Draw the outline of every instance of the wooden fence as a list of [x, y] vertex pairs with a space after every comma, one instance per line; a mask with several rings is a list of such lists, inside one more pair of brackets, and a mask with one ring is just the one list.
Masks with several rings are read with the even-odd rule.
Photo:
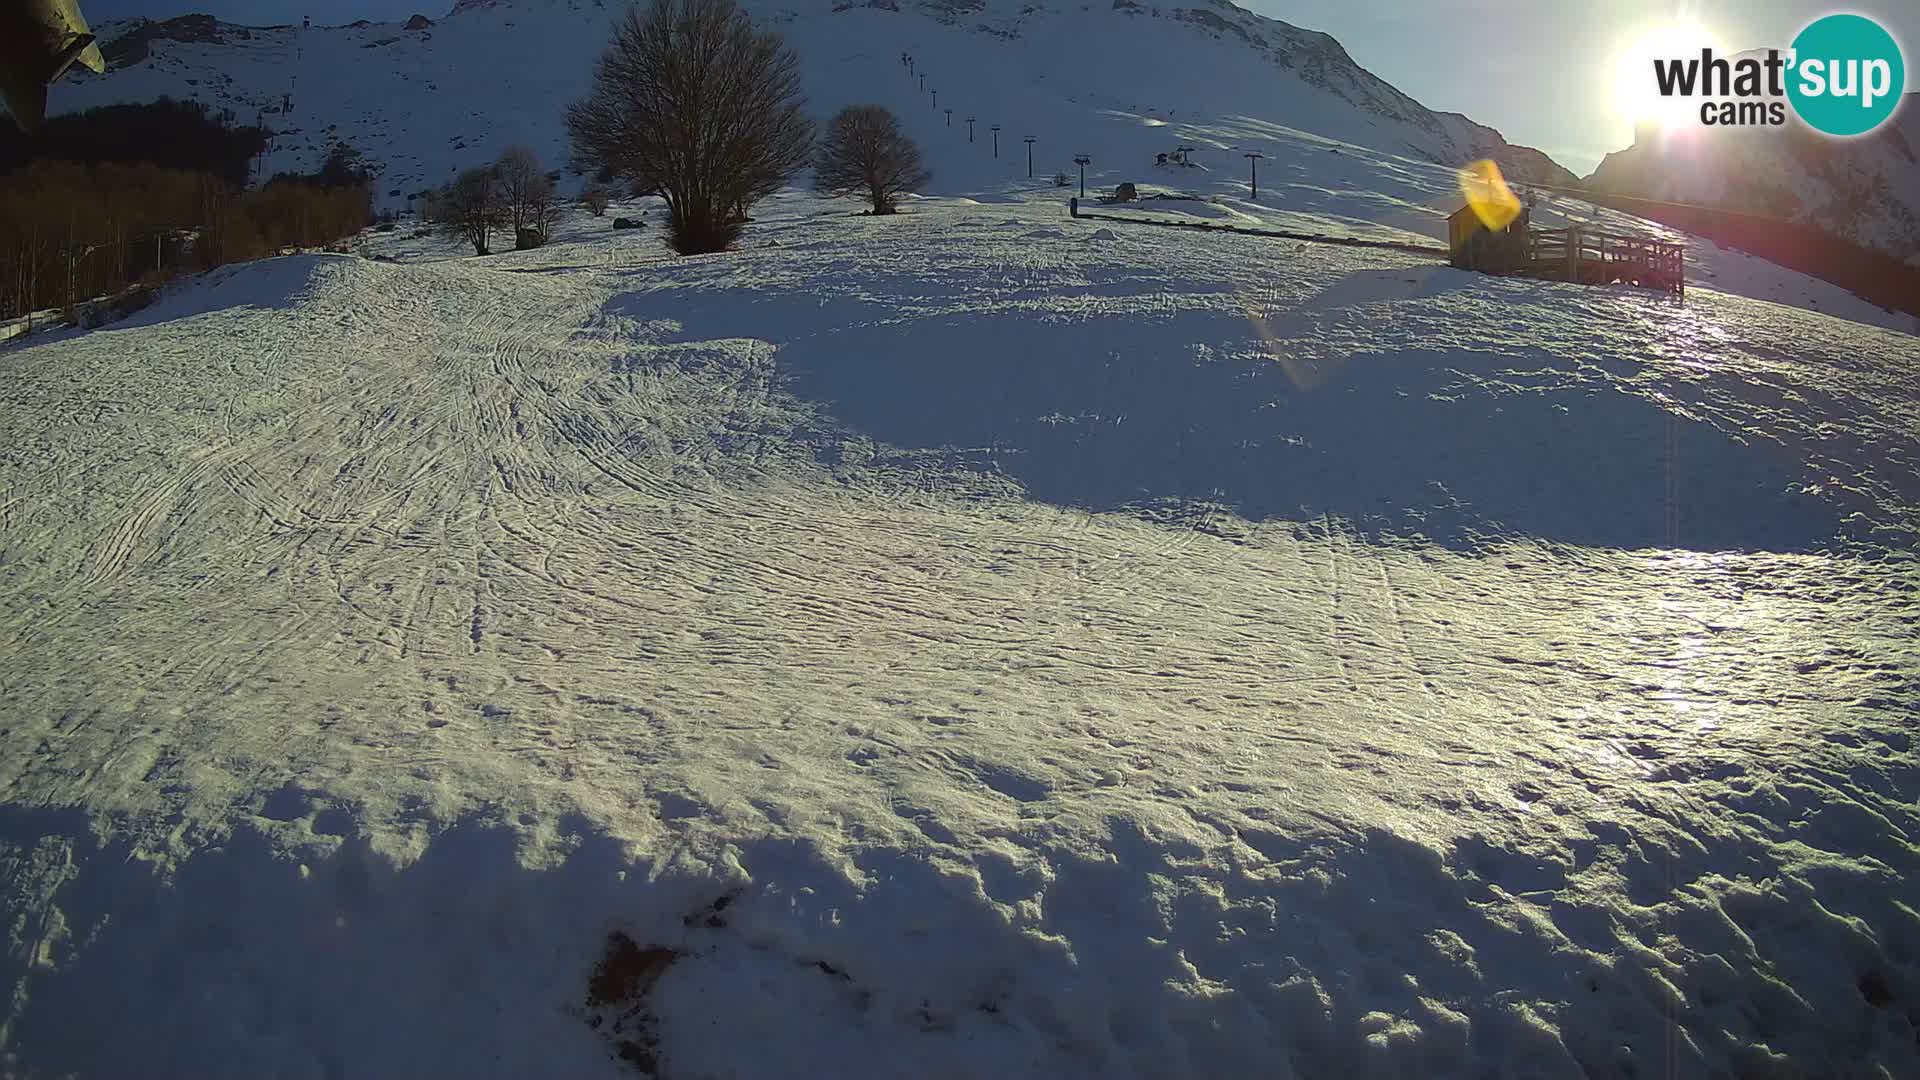
[[1529, 257], [1526, 265], [1516, 270], [1520, 275], [1587, 284], [1607, 284], [1616, 282], [1684, 294], [1684, 245], [1641, 237], [1621, 235], [1577, 225], [1558, 229], [1533, 228], [1528, 232]]

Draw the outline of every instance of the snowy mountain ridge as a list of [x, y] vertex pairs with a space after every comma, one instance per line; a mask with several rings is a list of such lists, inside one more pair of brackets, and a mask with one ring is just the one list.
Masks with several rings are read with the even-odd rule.
[[[840, 0], [804, 8], [760, 1], [745, 5], [758, 22], [779, 28], [802, 58], [814, 111], [824, 115], [844, 104], [872, 98], [871, 84], [903, 50], [913, 52], [923, 69], [946, 76], [994, 68], [999, 78], [951, 87], [948, 100], [970, 108], [982, 83], [1047, 95], [1086, 110], [1131, 116], [1148, 125], [1220, 117], [1243, 117], [1447, 166], [1490, 155], [1517, 177], [1565, 184], [1575, 177], [1538, 150], [1510, 144], [1496, 131], [1460, 114], [1432, 111], [1356, 63], [1336, 39], [1215, 0], [1189, 8], [1157, 8], [1126, 0], [1075, 5], [983, 0], [872, 1], [861, 6]], [[565, 105], [582, 94], [619, 4], [593, 0], [459, 0], [444, 18], [328, 27], [246, 27], [202, 16], [103, 23], [99, 29], [114, 67], [107, 73], [57, 86], [51, 108], [58, 112], [164, 96], [197, 100], [275, 129], [278, 138], [263, 171], [312, 168], [335, 141], [347, 140], [377, 165], [387, 206], [514, 142], [529, 143], [556, 162], [562, 155], [559, 118]], [[978, 178], [948, 170], [935, 184], [953, 191]], [[1072, 155], [1071, 145], [1047, 138], [1056, 159]]]
[[1737, 129], [1708, 138], [1691, 131], [1686, 138], [1642, 130], [1631, 147], [1608, 155], [1585, 183], [1597, 190], [1643, 198], [1700, 203], [1810, 223], [1851, 242], [1888, 252], [1920, 266], [1920, 105], [1920, 94], [1909, 94], [1891, 121], [1879, 131], [1859, 139], [1831, 140], [1797, 124], [1785, 128]]

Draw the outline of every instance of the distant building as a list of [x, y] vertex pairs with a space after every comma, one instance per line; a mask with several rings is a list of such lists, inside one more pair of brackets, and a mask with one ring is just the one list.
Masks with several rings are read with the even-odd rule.
[[1489, 230], [1472, 205], [1464, 205], [1449, 217], [1449, 236], [1450, 262], [1455, 267], [1495, 273], [1512, 273], [1526, 268], [1530, 261], [1529, 235], [1530, 213], [1524, 208], [1502, 230]]

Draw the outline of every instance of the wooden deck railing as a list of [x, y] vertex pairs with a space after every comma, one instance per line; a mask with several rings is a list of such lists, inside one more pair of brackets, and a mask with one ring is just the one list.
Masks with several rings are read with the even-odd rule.
[[1530, 275], [1577, 282], [1604, 283], [1616, 280], [1678, 292], [1684, 292], [1684, 247], [1680, 244], [1602, 231], [1581, 226], [1554, 229], [1534, 228], [1529, 231], [1529, 271]]

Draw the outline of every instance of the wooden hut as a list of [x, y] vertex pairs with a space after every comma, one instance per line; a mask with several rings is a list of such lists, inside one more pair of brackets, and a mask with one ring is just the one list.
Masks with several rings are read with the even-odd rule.
[[1455, 211], [1449, 218], [1450, 264], [1458, 268], [1498, 274], [1521, 273], [1530, 262], [1530, 214], [1524, 209], [1502, 229], [1490, 230], [1470, 204]]
[[1601, 285], [1617, 283], [1684, 294], [1685, 261], [1683, 244], [1643, 237], [1612, 234], [1586, 224], [1557, 229], [1534, 229], [1524, 208], [1503, 230], [1489, 230], [1470, 206], [1464, 206], [1449, 217], [1450, 262], [1454, 267], [1488, 273]]

